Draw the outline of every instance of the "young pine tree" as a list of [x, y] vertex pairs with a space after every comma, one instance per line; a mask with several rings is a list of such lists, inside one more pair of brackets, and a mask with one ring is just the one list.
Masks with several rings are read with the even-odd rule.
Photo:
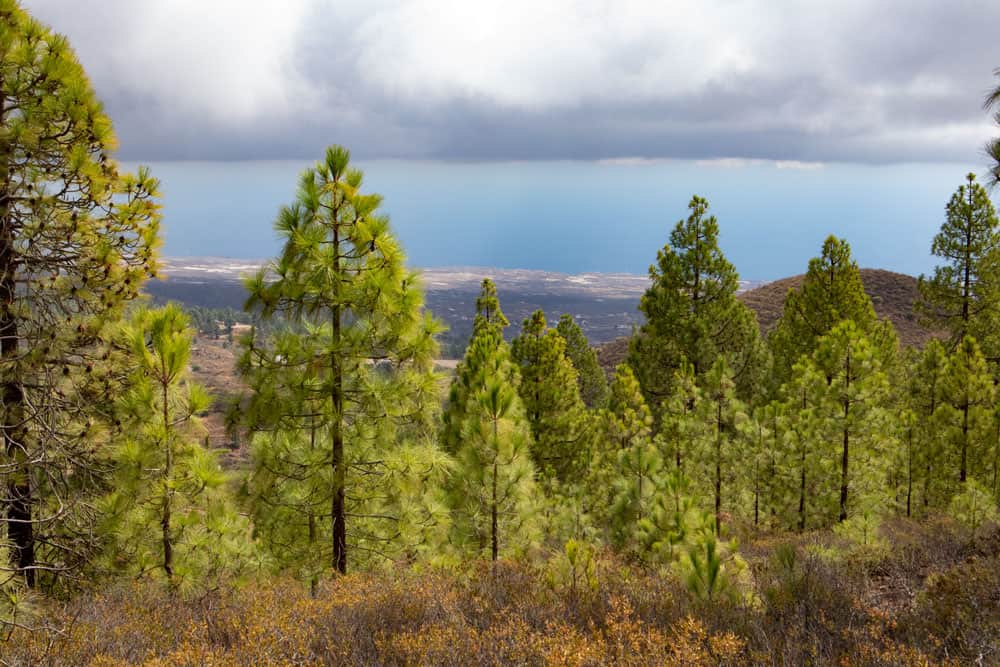
[[889, 418], [886, 405], [889, 394], [887, 379], [881, 369], [875, 348], [851, 319], [840, 323], [821, 339], [812, 360], [826, 379], [817, 402], [826, 435], [837, 444], [839, 463], [839, 522], [845, 521], [853, 510], [865, 507], [885, 495], [887, 459], [892, 455], [894, 442], [889, 430]]
[[751, 370], [756, 363], [758, 329], [753, 313], [736, 297], [739, 276], [718, 247], [718, 224], [715, 216], [708, 216], [708, 201], [695, 195], [689, 204], [690, 216], [678, 222], [671, 234], [669, 244], [658, 252], [657, 263], [649, 268], [651, 283], [639, 304], [646, 320], [631, 341], [628, 362], [635, 371], [649, 405], [657, 406], [671, 394], [675, 372], [686, 362], [691, 363], [696, 379], [706, 373], [720, 356], [726, 358], [739, 383], [752, 375]]
[[694, 450], [691, 456], [691, 476], [705, 491], [704, 496], [712, 499], [715, 535], [720, 536], [723, 517], [723, 504], [730, 505], [735, 495], [736, 467], [740, 465], [737, 426], [746, 419], [742, 403], [735, 397], [735, 383], [732, 373], [723, 358], [719, 358], [705, 375], [702, 388], [694, 410], [694, 417], [701, 425], [700, 436], [693, 441]]
[[675, 372], [669, 396], [662, 404], [660, 419], [660, 428], [656, 438], [665, 461], [669, 461], [676, 470], [683, 470], [692, 448], [692, 443], [700, 434], [701, 425], [693, 414], [699, 392], [691, 364], [683, 363]]
[[569, 359], [565, 355], [565, 339], [554, 330], [548, 329], [543, 311], [539, 310], [523, 322], [521, 334], [512, 342], [512, 357], [518, 368], [520, 379], [519, 392], [533, 436], [533, 457], [537, 468], [546, 478], [555, 478], [563, 482], [576, 478], [585, 466], [589, 455], [589, 426], [577, 384], [577, 373]]
[[[947, 501], [941, 485], [947, 472], [947, 436], [943, 421], [944, 413], [939, 413], [948, 376], [948, 354], [941, 341], [934, 339], [929, 342], [911, 364], [909, 372], [909, 410], [914, 415], [915, 423], [911, 427], [908, 423], [906, 436], [913, 439], [911, 452], [913, 465], [912, 480], [920, 495], [919, 505], [921, 513], [945, 507]], [[913, 489], [908, 494], [908, 507], [913, 511]]]
[[80, 567], [96, 554], [99, 546], [93, 500], [103, 494], [107, 468], [103, 447], [121, 377], [112, 347], [112, 328], [120, 321], [125, 304], [136, 296], [144, 278], [155, 270], [158, 222], [157, 183], [144, 168], [134, 176], [120, 173], [111, 155], [116, 143], [111, 124], [67, 40], [33, 19], [13, 0], [1, 0], [0, 5], [0, 227], [0, 499], [0, 542], [9, 543], [9, 562], [0, 563], [0, 579], [13, 576], [26, 586], [51, 583], [57, 575]]
[[589, 409], [602, 408], [607, 397], [608, 387], [604, 371], [599, 364], [596, 352], [590, 345], [582, 330], [571, 315], [563, 313], [560, 318], [555, 330], [566, 340], [565, 351], [577, 372], [577, 377], [581, 398]]
[[[401, 523], [400, 513], [384, 504], [389, 490], [384, 486], [395, 454], [401, 446], [422, 447], [437, 467], [432, 440], [438, 385], [432, 368], [439, 324], [424, 311], [423, 293], [417, 275], [405, 269], [403, 252], [391, 232], [387, 218], [378, 212], [381, 196], [362, 193], [362, 172], [351, 167], [348, 151], [338, 146], [329, 147], [323, 160], [302, 174], [295, 203], [282, 209], [275, 226], [285, 243], [281, 255], [249, 281], [247, 308], [276, 330], [272, 334], [248, 339], [240, 368], [252, 392], [243, 409], [251, 428], [272, 435], [286, 430], [288, 436], [257, 441], [252, 462], [256, 477], [250, 479], [257, 514], [277, 508], [315, 519], [327, 563], [340, 574], [348, 571], [348, 549], [354, 546], [358, 563], [373, 557], [394, 557], [409, 528]], [[307, 543], [309, 526], [298, 521], [296, 533], [282, 538]], [[283, 479], [306, 487], [287, 496], [288, 486], [273, 479]], [[271, 544], [272, 551], [283, 554], [283, 541]]]
[[203, 388], [187, 379], [192, 335], [188, 319], [178, 306], [172, 304], [157, 310], [139, 309], [132, 317], [124, 335], [137, 362], [128, 390], [119, 403], [125, 430], [115, 455], [116, 469], [112, 492], [105, 501], [106, 531], [112, 537], [108, 558], [112, 570], [165, 581], [173, 590], [198, 590], [232, 576], [237, 576], [255, 560], [248, 522], [236, 513], [227, 484], [228, 479], [214, 453], [200, 444], [204, 434], [196, 415], [210, 406], [210, 399]]
[[[481, 386], [483, 369], [476, 365], [488, 357], [466, 354], [459, 364], [449, 390], [448, 400], [443, 416], [442, 446], [446, 452], [453, 455], [460, 449], [462, 442], [462, 431], [467, 407], [473, 393]], [[480, 345], [492, 345], [495, 349], [504, 345], [503, 330], [510, 324], [501, 308], [495, 285], [492, 280], [484, 278], [481, 285], [481, 290], [476, 302], [476, 314], [474, 320], [472, 340], [479, 340]], [[511, 376], [507, 381], [514, 381]]]
[[971, 477], [982, 476], [991, 430], [992, 409], [995, 398], [995, 388], [985, 359], [975, 339], [967, 335], [950, 356], [942, 388], [941, 404], [936, 411], [936, 415], [951, 444], [947, 467], [941, 471], [945, 486], [950, 491], [954, 491], [956, 483], [964, 483]]
[[[948, 330], [951, 335], [951, 348], [958, 346], [967, 334], [981, 341], [992, 341], [997, 320], [994, 312], [1000, 305], [1000, 222], [986, 189], [976, 182], [975, 174], [969, 173], [965, 182], [951, 198], [946, 208], [946, 219], [932, 243], [931, 253], [945, 262], [936, 267], [931, 277], [920, 276], [918, 285], [922, 299], [918, 303], [918, 310], [929, 325]], [[986, 355], [990, 358], [996, 355], [991, 352]]]
[[600, 412], [593, 460], [590, 467], [589, 482], [593, 516], [600, 522], [610, 524], [615, 542], [620, 546], [636, 547], [638, 542], [636, 531], [639, 523], [649, 512], [649, 508], [658, 486], [663, 465], [662, 456], [652, 440], [652, 417], [633, 372], [626, 364], [619, 364], [611, 384], [607, 407]]
[[456, 453], [456, 470], [450, 482], [454, 542], [463, 550], [488, 555], [495, 561], [503, 554], [515, 555], [530, 547], [537, 538], [537, 518], [539, 499], [530, 452], [531, 433], [517, 390], [517, 372], [509, 357], [509, 348], [498, 335], [499, 327], [481, 316], [478, 329], [469, 345], [463, 362], [467, 369], [478, 369], [476, 375], [468, 378], [465, 408], [462, 415], [460, 444]]
[[822, 416], [818, 403], [824, 393], [826, 380], [810, 359], [804, 356], [793, 366], [791, 379], [782, 387], [783, 401], [775, 406], [773, 417], [773, 430], [783, 436], [775, 442], [780, 474], [778, 482], [781, 487], [779, 516], [783, 517], [785, 525], [801, 532], [828, 513], [827, 507], [837, 504], [831, 492], [824, 493], [825, 481], [835, 474], [824, 432]]

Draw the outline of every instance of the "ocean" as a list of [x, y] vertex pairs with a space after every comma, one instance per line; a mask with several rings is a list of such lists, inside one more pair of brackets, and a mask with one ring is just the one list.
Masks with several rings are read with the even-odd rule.
[[[860, 265], [913, 274], [930, 271], [935, 263], [929, 252], [932, 238], [944, 220], [944, 206], [969, 171], [983, 174], [985, 164], [824, 165], [727, 160], [700, 162], [695, 161], [519, 162], [475, 163], [382, 160], [357, 163], [365, 172], [365, 191], [380, 193], [411, 265], [423, 267], [470, 266], [537, 269], [567, 273], [600, 272], [645, 273], [677, 221], [687, 216], [687, 205], [693, 193], [707, 198], [720, 225], [720, 246], [745, 280], [769, 280], [803, 272], [828, 233], [847, 238]], [[280, 206], [293, 200], [298, 174], [310, 161], [261, 161], [257, 162], [161, 162], [148, 165], [162, 184], [166, 257], [213, 256], [266, 259], [281, 247], [271, 225]]]

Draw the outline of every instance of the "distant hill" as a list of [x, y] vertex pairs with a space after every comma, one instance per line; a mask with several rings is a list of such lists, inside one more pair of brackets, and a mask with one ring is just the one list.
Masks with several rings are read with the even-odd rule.
[[[861, 277], [866, 292], [872, 300], [877, 314], [880, 318], [888, 318], [895, 327], [902, 345], [919, 347], [940, 333], [919, 324], [913, 307], [919, 296], [916, 277], [879, 269], [860, 269]], [[805, 275], [798, 275], [771, 282], [739, 294], [737, 298], [741, 300], [755, 312], [762, 333], [766, 334], [774, 328], [781, 314], [788, 291], [801, 285]], [[628, 337], [622, 337], [600, 346], [598, 350], [599, 361], [604, 369], [609, 372], [626, 357], [628, 346]]]

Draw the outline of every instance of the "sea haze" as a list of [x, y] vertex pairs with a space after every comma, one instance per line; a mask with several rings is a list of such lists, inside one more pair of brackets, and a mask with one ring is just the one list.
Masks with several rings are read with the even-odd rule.
[[[366, 173], [365, 190], [378, 192], [413, 265], [422, 267], [473, 266], [534, 269], [567, 273], [602, 272], [645, 273], [676, 221], [686, 216], [691, 194], [706, 196], [719, 220], [721, 248], [746, 280], [768, 280], [803, 272], [828, 233], [848, 238], [860, 265], [913, 274], [929, 271], [934, 264], [929, 254], [931, 239], [943, 220], [945, 204], [968, 172], [983, 172], [982, 165], [942, 164], [902, 164], [879, 166], [840, 164], [814, 165], [726, 160], [704, 162], [620, 160], [603, 162], [533, 162], [465, 163], [410, 161], [375, 161], [358, 163]], [[298, 176], [308, 161], [263, 161], [255, 162], [164, 162], [149, 165], [161, 181], [164, 207], [165, 256], [273, 257], [280, 247], [271, 225], [280, 206], [293, 200]]]

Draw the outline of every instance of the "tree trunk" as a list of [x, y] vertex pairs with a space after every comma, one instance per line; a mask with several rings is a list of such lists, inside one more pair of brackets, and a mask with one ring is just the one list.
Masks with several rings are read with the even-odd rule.
[[[332, 312], [332, 335], [331, 370], [333, 414], [331, 433], [332, 449], [333, 492], [332, 505], [332, 565], [336, 571], [342, 574], [347, 574], [346, 517], [346, 462], [344, 456], [343, 417], [344, 400], [343, 391], [343, 370], [341, 362], [341, 335], [342, 329], [340, 295], [336, 294]], [[335, 219], [333, 227], [333, 269], [335, 276], [340, 274], [340, 263], [339, 226]]]
[[495, 563], [498, 559], [499, 548], [498, 527], [498, 485], [497, 481], [498, 471], [499, 444], [498, 437], [498, 417], [494, 414], [493, 424], [495, 453], [494, 454], [491, 496], [491, 560]]
[[722, 406], [720, 401], [717, 406], [717, 425], [715, 467], [715, 533], [717, 537], [720, 536], [721, 528], [721, 458], [722, 436]]
[[959, 482], [964, 483], [967, 478], [967, 461], [969, 418], [969, 404], [967, 400], [963, 406], [962, 440], [961, 441], [961, 456]]
[[[35, 571], [35, 540], [33, 527], [31, 475], [27, 463], [23, 440], [27, 434], [23, 426], [24, 400], [21, 378], [15, 376], [12, 370], [6, 370], [0, 392], [3, 403], [3, 445], [8, 464], [14, 468], [8, 479], [6, 491], [6, 509], [7, 537], [11, 545], [11, 563], [23, 578], [26, 585], [33, 588], [36, 582]], [[15, 241], [14, 223], [10, 215], [10, 195], [9, 176], [4, 174], [4, 189], [0, 196], [0, 305], [0, 362], [9, 369], [14, 368], [19, 352], [19, 331], [14, 309], [18, 263]], [[0, 101], [0, 114], [4, 107]]]
[[170, 485], [173, 463], [173, 454], [170, 439], [170, 428], [168, 393], [168, 378], [166, 372], [165, 361], [163, 367], [160, 379], [162, 391], [162, 416], [164, 428], [164, 446], [165, 462], [163, 475], [164, 487], [164, 492], [161, 522], [163, 557], [163, 568], [168, 581], [173, 584], [171, 520], [172, 499], [173, 491]]
[[843, 521], [847, 520], [848, 494], [849, 437], [850, 431], [848, 422], [850, 410], [850, 398], [849, 394], [851, 373], [851, 358], [849, 350], [846, 357], [845, 372], [843, 443], [841, 469], [840, 510], [839, 521]]
[[806, 450], [803, 444], [800, 456], [800, 487], [799, 510], [799, 531], [802, 532], [805, 530], [806, 520], [805, 507], [806, 485]]

